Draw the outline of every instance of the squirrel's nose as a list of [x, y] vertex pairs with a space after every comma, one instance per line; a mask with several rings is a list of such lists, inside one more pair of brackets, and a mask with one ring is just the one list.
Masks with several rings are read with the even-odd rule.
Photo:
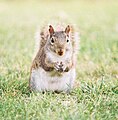
[[58, 52], [58, 55], [62, 56], [64, 53], [62, 49], [61, 48]]

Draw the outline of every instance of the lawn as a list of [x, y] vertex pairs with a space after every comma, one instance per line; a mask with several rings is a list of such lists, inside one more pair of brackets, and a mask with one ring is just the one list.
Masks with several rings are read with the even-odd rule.
[[[118, 1], [116, 0], [62, 0], [58, 1], [54, 0], [43, 0], [45, 1], [37, 0], [0, 0], [0, 120], [67, 120], [118, 120]], [[77, 71], [77, 77], [76, 81], [79, 82], [79, 87], [73, 89], [70, 94], [66, 94], [62, 93], [58, 94], [49, 92], [44, 94], [40, 93], [30, 93], [28, 86], [29, 73], [34, 49], [34, 34], [37, 28], [46, 17], [54, 16], [63, 11], [69, 15], [69, 17], [77, 26], [79, 28], [81, 41], [80, 44], [80, 50], [78, 58]]]

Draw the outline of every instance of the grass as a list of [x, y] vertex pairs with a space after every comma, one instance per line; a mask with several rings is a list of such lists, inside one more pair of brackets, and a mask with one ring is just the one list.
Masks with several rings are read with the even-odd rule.
[[[104, 0], [96, 1], [92, 0], [82, 1], [77, 0], [73, 1], [69, 0], [61, 1], [44, 1], [44, 2], [36, 0], [36, 1], [27, 0], [23, 1], [13, 0], [14, 1], [6, 0], [1, 0], [0, 3], [0, 119], [3, 120], [51, 120], [51, 119], [56, 120], [114, 120], [118, 119], [118, 55], [118, 4], [117, 0], [110, 0], [108, 1]], [[28, 83], [29, 73], [34, 47], [34, 34], [38, 25], [41, 24], [42, 20], [47, 17], [51, 15], [56, 15], [59, 11], [64, 11], [69, 14], [71, 19], [75, 21], [80, 30], [81, 40], [81, 45], [80, 53], [78, 57], [77, 81], [81, 82], [80, 83], [80, 87], [73, 89], [69, 95], [63, 93], [59, 94], [47, 93], [43, 94], [39, 93], [29, 93]]]

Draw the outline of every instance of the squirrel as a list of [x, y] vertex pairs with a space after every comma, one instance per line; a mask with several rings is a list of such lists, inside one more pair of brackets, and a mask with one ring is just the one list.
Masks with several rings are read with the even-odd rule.
[[37, 53], [34, 58], [31, 66], [30, 75], [29, 85], [31, 90], [36, 91], [43, 92], [47, 91], [60, 92], [71, 92], [69, 91], [73, 88], [75, 79], [76, 79], [76, 65], [79, 41], [78, 36], [78, 31], [77, 33], [72, 25], [67, 25], [67, 27], [63, 28], [65, 27], [61, 24], [56, 26], [57, 28], [55, 31], [52, 25], [45, 26], [41, 28], [41, 32], [38, 32], [38, 49]]

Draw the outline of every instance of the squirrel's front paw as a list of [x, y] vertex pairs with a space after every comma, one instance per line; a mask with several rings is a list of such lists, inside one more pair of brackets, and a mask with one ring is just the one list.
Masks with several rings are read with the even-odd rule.
[[54, 66], [55, 70], [57, 70], [59, 72], [64, 72], [65, 68], [64, 64], [62, 62], [58, 63], [60, 62], [56, 62]]

